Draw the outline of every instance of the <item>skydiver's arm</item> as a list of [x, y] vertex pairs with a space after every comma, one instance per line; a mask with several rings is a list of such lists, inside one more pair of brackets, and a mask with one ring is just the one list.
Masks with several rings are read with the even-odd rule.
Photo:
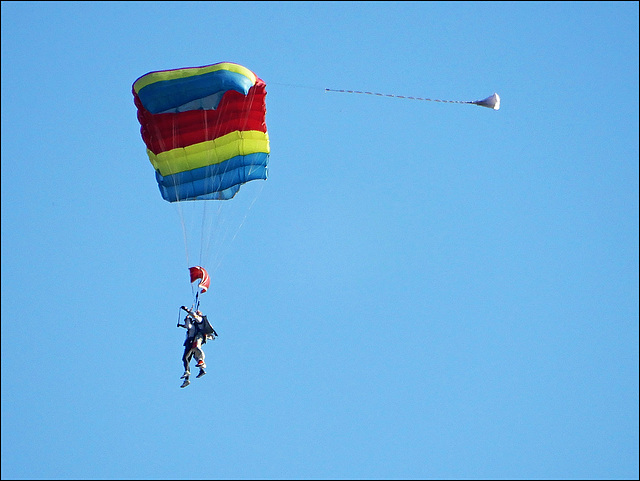
[[[188, 329], [191, 326], [188, 324], [189, 318], [190, 320], [190, 315], [186, 315], [183, 321], [183, 325], [178, 322], [177, 327], [180, 327]], [[181, 307], [186, 310], [188, 310], [183, 306]]]
[[187, 312], [190, 316], [191, 318], [200, 320], [201, 318], [200, 316], [196, 314], [193, 310], [184, 306], [181, 306], [181, 308]]
[[195, 311], [189, 309], [187, 312], [188, 312], [192, 320], [197, 323], [201, 323], [203, 319], [203, 316], [198, 315]]

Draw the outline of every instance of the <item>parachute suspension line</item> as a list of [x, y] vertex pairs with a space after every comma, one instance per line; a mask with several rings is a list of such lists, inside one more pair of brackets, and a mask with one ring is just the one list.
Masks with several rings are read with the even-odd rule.
[[[199, 260], [197, 264], [202, 265], [209, 264], [210, 257], [217, 258], [219, 255], [219, 246], [215, 246], [214, 252], [211, 252], [211, 245], [214, 239], [218, 238], [216, 233], [220, 219], [222, 206], [220, 200], [204, 200], [201, 207], [200, 226]], [[218, 137], [221, 129], [222, 120], [216, 115], [214, 124], [209, 124], [207, 113], [203, 109], [203, 120], [205, 131], [212, 133], [207, 140], [212, 140]], [[204, 179], [208, 184], [208, 191], [218, 191], [219, 185], [225, 182], [223, 178], [217, 178], [213, 176], [208, 176]], [[214, 169], [213, 163], [209, 160], [207, 169], [212, 170]], [[213, 151], [207, 151], [207, 156], [211, 159], [213, 155]], [[225, 164], [225, 172], [220, 173], [220, 177], [224, 177], [226, 174], [227, 164]], [[217, 209], [213, 206], [217, 203]]]
[[355, 94], [361, 94], [378, 96], [403, 99], [425, 101], [429, 101], [445, 103], [471, 104], [475, 102], [467, 101], [449, 100], [445, 100], [426, 98], [419, 97], [398, 95], [392, 94], [386, 94], [375, 92], [352, 90], [339, 89], [335, 89], [325, 88], [325, 92], [333, 92]]
[[[256, 193], [254, 195], [249, 206], [245, 209], [244, 216], [240, 223], [235, 229], [230, 240], [229, 239], [229, 244], [233, 244], [234, 241], [249, 215], [249, 211], [251, 210], [261, 193], [264, 188], [264, 183], [261, 183], [259, 187], [259, 191]], [[214, 273], [222, 263], [222, 257], [221, 255], [213, 269]], [[225, 239], [227, 236], [225, 232]]]
[[[162, 134], [161, 130], [158, 125], [153, 123], [151, 124], [155, 129], [156, 138], [160, 140], [162, 151], [167, 151], [176, 148], [177, 144], [176, 136], [177, 130], [175, 120], [172, 124], [172, 137], [173, 141], [170, 148], [168, 148], [165, 138]], [[187, 229], [185, 223], [185, 217], [183, 211], [181, 199], [177, 199], [177, 202], [174, 203], [178, 212], [178, 215], [180, 219], [184, 241], [185, 249], [185, 253], [187, 261], [187, 265], [189, 265], [189, 254], [187, 246]], [[174, 179], [174, 187], [178, 186], [177, 183]]]
[[206, 227], [208, 223], [208, 202], [204, 200], [202, 208], [202, 214], [200, 232], [200, 248], [198, 264], [202, 265], [206, 263], [204, 258], [205, 254], [208, 250], [208, 246], [209, 236], [205, 235], [208, 229]]
[[[215, 239], [217, 243], [214, 255], [212, 259], [213, 265], [209, 265], [209, 275], [213, 276], [221, 266], [228, 249], [233, 243], [248, 216], [249, 212], [256, 201], [265, 185], [260, 182], [260, 191], [254, 194], [251, 202], [249, 206], [245, 206], [246, 197], [240, 202], [237, 200], [224, 200], [212, 201], [217, 203], [217, 214], [215, 217], [215, 225], [212, 230], [216, 232], [216, 236], [210, 236]], [[250, 111], [256, 96], [255, 90], [252, 90], [245, 98], [243, 108], [244, 111]], [[241, 129], [244, 132], [249, 124], [250, 115], [245, 115]], [[231, 217], [236, 218], [232, 211], [238, 214], [242, 214], [244, 210], [244, 216], [238, 225], [236, 220], [231, 221]], [[221, 175], [227, 175], [227, 170]], [[243, 190], [248, 187], [242, 186]], [[228, 219], [225, 214], [229, 215]]]
[[176, 202], [177, 206], [176, 206], [178, 210], [181, 223], [185, 249], [185, 257], [186, 255], [187, 266], [190, 266], [190, 259], [189, 255], [188, 242], [187, 227], [184, 219], [184, 215], [182, 211], [182, 207], [180, 202]]
[[[204, 253], [208, 251], [208, 243], [206, 246], [207, 239], [205, 234], [207, 231], [206, 227], [207, 221], [208, 201], [204, 201], [202, 207], [202, 212], [200, 230], [200, 247], [198, 264], [201, 265], [205, 264], [204, 257]], [[202, 110], [204, 125], [205, 132], [209, 132], [209, 127], [207, 115], [207, 110]], [[207, 156], [210, 160], [211, 155], [211, 151], [207, 151]], [[207, 169], [211, 169], [209, 160], [207, 162]], [[215, 138], [217, 132], [211, 137]], [[208, 182], [210, 183], [213, 181], [209, 180]], [[213, 140], [208, 138], [207, 140]], [[197, 299], [197, 293], [196, 295], [196, 301]]]
[[[188, 237], [187, 233], [188, 227], [185, 221], [185, 214], [183, 204], [182, 206], [183, 199], [178, 198], [176, 202], [174, 203], [179, 216], [182, 229], [187, 265], [188, 267], [190, 264], [190, 259], [188, 245]], [[173, 145], [171, 146], [171, 150], [177, 148], [177, 128], [175, 120], [172, 124], [172, 133]], [[178, 191], [177, 185], [177, 181], [174, 177], [173, 183], [177, 193]], [[163, 149], [167, 151], [166, 146], [163, 145]]]

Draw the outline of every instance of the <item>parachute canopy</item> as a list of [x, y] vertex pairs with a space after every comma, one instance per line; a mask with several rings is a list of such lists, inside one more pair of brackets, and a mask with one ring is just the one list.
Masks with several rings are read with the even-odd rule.
[[190, 282], [192, 283], [198, 280], [201, 280], [198, 286], [201, 290], [201, 294], [202, 293], [206, 292], [210, 285], [210, 280], [209, 276], [207, 272], [203, 267], [199, 266], [195, 266], [193, 267], [189, 267], [190, 275]]
[[265, 110], [266, 84], [246, 67], [233, 63], [223, 62], [207, 66], [150, 72], [134, 81], [132, 90], [141, 128], [141, 136], [147, 147], [147, 154], [156, 172], [156, 178], [162, 197], [169, 202], [188, 200], [225, 200], [233, 198], [243, 184], [251, 180], [267, 178], [267, 167], [270, 149], [265, 120]]

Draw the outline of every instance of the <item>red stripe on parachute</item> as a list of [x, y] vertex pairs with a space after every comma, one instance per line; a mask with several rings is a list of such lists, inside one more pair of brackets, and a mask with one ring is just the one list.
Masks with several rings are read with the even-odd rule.
[[225, 92], [216, 110], [192, 110], [176, 113], [152, 114], [145, 109], [134, 90], [134, 102], [138, 109], [138, 119], [141, 126], [141, 136], [147, 147], [156, 155], [165, 151], [211, 140], [232, 132], [252, 130], [266, 132], [265, 111], [266, 84], [259, 78], [255, 85], [249, 89], [247, 96], [232, 90]]
[[189, 267], [191, 283], [195, 282], [197, 280], [201, 280], [198, 287], [201, 288], [201, 293], [206, 292], [210, 285], [210, 278], [207, 272], [203, 267], [199, 266], [195, 266], [193, 267]]

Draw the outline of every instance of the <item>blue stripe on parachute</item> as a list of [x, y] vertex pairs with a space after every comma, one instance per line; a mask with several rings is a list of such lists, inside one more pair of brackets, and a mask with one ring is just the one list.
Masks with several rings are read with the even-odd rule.
[[[249, 78], [241, 74], [225, 70], [218, 70], [209, 73], [182, 78], [155, 82], [146, 86], [139, 90], [138, 96], [143, 105], [150, 113], [155, 114], [170, 110], [192, 101], [206, 97], [221, 91], [234, 90], [246, 95], [253, 84]], [[214, 110], [217, 106], [218, 100], [210, 107]]]
[[163, 176], [156, 171], [156, 178], [163, 199], [170, 202], [189, 200], [227, 200], [232, 198], [238, 191], [241, 185], [251, 180], [266, 179], [269, 154], [265, 153], [256, 153], [243, 156], [237, 156], [220, 163], [167, 176]]

